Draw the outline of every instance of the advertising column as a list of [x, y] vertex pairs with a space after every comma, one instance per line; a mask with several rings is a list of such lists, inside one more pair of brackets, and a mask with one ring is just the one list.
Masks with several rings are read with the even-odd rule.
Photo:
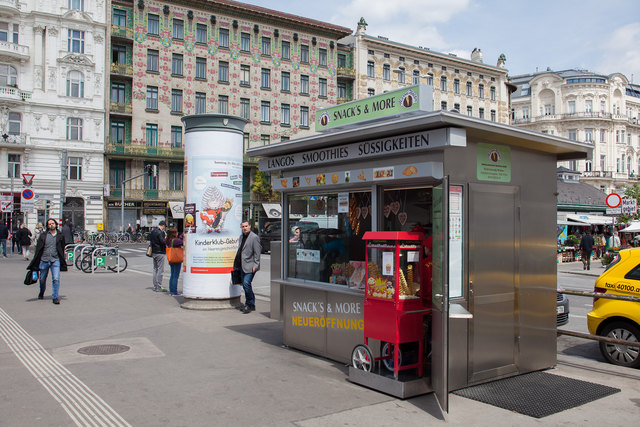
[[243, 167], [243, 130], [247, 121], [238, 117], [218, 114], [188, 115], [182, 118], [185, 128], [186, 203], [184, 207], [185, 269], [183, 284], [184, 308], [200, 310], [230, 308], [240, 303], [241, 286], [230, 285], [230, 277], [241, 231]]

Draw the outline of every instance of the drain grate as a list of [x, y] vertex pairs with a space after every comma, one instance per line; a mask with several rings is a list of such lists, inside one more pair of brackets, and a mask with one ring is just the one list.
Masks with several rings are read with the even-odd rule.
[[117, 344], [102, 344], [100, 345], [94, 345], [81, 348], [77, 350], [79, 354], [88, 355], [112, 355], [126, 352], [130, 350], [129, 346]]

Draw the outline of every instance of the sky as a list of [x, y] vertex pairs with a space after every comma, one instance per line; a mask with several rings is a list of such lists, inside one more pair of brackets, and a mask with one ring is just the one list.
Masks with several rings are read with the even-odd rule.
[[506, 66], [511, 76], [547, 70], [583, 69], [607, 75], [618, 72], [623, 74], [631, 81], [640, 85], [640, 2], [636, 0], [527, 0], [323, 0], [319, 1], [301, 0], [240, 0], [247, 3], [348, 27], [355, 31], [359, 18], [364, 17], [368, 25], [366, 33], [371, 36], [384, 36], [393, 41], [424, 47], [443, 53], [454, 53], [469, 60], [473, 48], [481, 48], [485, 64], [495, 65], [500, 54], [504, 53], [507, 59]]

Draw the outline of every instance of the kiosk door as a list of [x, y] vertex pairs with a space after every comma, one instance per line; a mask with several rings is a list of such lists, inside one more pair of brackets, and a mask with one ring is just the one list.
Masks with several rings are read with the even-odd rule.
[[447, 176], [440, 185], [433, 188], [433, 254], [432, 287], [432, 368], [431, 375], [432, 387], [442, 410], [448, 413], [448, 355], [449, 351], [448, 338], [449, 312], [449, 274], [448, 247], [449, 239], [448, 214], [449, 210], [448, 203], [449, 188]]
[[470, 303], [473, 319], [470, 324], [469, 337], [470, 350], [469, 359], [469, 382], [473, 383], [510, 374], [517, 370], [517, 320], [516, 293], [519, 238], [517, 209], [519, 205], [518, 187], [511, 186], [484, 184], [471, 184], [470, 189], [469, 212], [469, 259]]

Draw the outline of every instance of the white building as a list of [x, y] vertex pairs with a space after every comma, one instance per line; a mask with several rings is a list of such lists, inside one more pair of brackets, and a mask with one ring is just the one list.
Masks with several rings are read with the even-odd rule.
[[[82, 0], [0, 0], [0, 194], [10, 198], [12, 175], [15, 206], [14, 220], [25, 218], [20, 210], [28, 210], [26, 220], [31, 227], [48, 217], [60, 218], [60, 194], [63, 187], [65, 198], [62, 217], [70, 219], [78, 229], [95, 230], [97, 223], [102, 221], [103, 210], [102, 203], [104, 167], [105, 94], [105, 3], [101, 0], [89, 2]], [[22, 173], [35, 174], [31, 188], [37, 197], [34, 210], [30, 210], [20, 206], [20, 193], [23, 187]]]
[[558, 163], [559, 165], [582, 173], [581, 181], [592, 185], [608, 193], [614, 190], [622, 192], [624, 188], [637, 182], [637, 176], [640, 171], [640, 86], [633, 84], [622, 74], [603, 75], [582, 70], [548, 71], [512, 77], [512, 83], [517, 86], [517, 91], [512, 94], [512, 124], [539, 132], [553, 134], [574, 140], [587, 142], [593, 145], [593, 153], [585, 160]]

